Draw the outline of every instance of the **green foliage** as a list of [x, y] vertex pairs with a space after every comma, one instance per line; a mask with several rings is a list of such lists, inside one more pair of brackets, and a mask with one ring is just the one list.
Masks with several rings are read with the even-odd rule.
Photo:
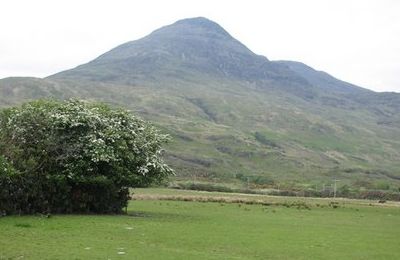
[[210, 183], [201, 183], [185, 182], [181, 182], [173, 185], [171, 188], [176, 189], [190, 190], [201, 191], [215, 192], [232, 193], [254, 194], [264, 194], [266, 193], [259, 190], [258, 190], [246, 188], [237, 188], [229, 187], [225, 185], [222, 185]]
[[270, 186], [274, 185], [274, 180], [268, 176], [252, 176], [244, 175], [243, 173], [239, 173], [235, 175], [236, 179], [238, 179], [245, 183], [250, 184], [251, 184], [254, 186]]
[[13, 202], [0, 204], [0, 211], [7, 213], [66, 212], [120, 212], [128, 201], [128, 187], [141, 187], [160, 181], [173, 171], [161, 160], [162, 144], [169, 138], [159, 133], [155, 128], [124, 110], [110, 108], [104, 104], [73, 100], [62, 102], [42, 100], [28, 103], [21, 106], [3, 110], [0, 115], [0, 154], [5, 157], [1, 160], [2, 166], [0, 184], [2, 191], [0, 200]]
[[231, 192], [235, 192], [233, 189], [226, 186], [221, 185], [217, 185], [208, 183], [178, 183], [172, 188], [179, 189], [192, 190], [203, 191], [207, 191], [212, 192], [210, 191], [219, 192], [224, 192], [228, 193]]

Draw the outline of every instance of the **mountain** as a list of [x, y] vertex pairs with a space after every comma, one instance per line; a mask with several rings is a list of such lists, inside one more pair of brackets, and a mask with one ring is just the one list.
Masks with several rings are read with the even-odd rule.
[[265, 57], [256, 55], [217, 24], [204, 18], [193, 18], [179, 21], [172, 25], [164, 27], [139, 40], [126, 43], [121, 45], [86, 64], [69, 71], [59, 73], [49, 78], [56, 79], [74, 79], [78, 76], [82, 79], [106, 82], [116, 82], [124, 84], [136, 84], [145, 77], [145, 84], [150, 78], [158, 79], [166, 77], [173, 81], [180, 78], [188, 73], [197, 74], [203, 74], [219, 78], [228, 78], [253, 82], [259, 80], [274, 79], [278, 82], [286, 78], [291, 78], [301, 80], [298, 76], [285, 66], [271, 62]]
[[43, 97], [67, 98], [74, 97], [94, 99], [125, 107], [149, 120], [174, 137], [174, 141], [168, 146], [167, 160], [176, 170], [179, 178], [233, 179], [238, 176], [249, 176], [262, 182], [286, 183], [290, 182], [317, 183], [339, 178], [345, 183], [363, 185], [385, 182], [400, 185], [400, 93], [377, 93], [342, 81], [299, 62], [287, 61], [272, 61], [263, 56], [255, 54], [216, 23], [202, 17], [182, 20], [159, 29], [141, 39], [123, 44], [87, 63], [42, 79], [32, 78], [9, 78], [0, 80], [0, 106], [9, 106], [27, 100]]

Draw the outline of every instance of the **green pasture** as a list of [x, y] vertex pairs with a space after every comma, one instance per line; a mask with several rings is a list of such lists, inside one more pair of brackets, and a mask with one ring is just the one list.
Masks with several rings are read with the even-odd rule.
[[[0, 218], [0, 259], [400, 259], [400, 207], [397, 203], [381, 204], [358, 201], [338, 200], [337, 207], [331, 207], [331, 200], [284, 198], [248, 195], [236, 195], [240, 198], [244, 197], [282, 203], [269, 205], [237, 203], [180, 201], [166, 200], [174, 196], [203, 196], [224, 198], [224, 194], [151, 189], [147, 190], [142, 189], [135, 192], [142, 199], [130, 201], [127, 215], [54, 215], [49, 217], [43, 216], [16, 216]], [[306, 205], [310, 207], [297, 207], [296, 201], [300, 205]]]

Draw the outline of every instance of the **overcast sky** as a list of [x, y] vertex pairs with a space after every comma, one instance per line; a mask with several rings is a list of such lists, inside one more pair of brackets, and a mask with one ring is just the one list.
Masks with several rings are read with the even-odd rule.
[[400, 92], [400, 1], [396, 0], [277, 0], [273, 1], [261, 0], [203, 0], [194, 1], [186, 0], [147, 0], [141, 1], [125, 0], [0, 0], [0, 78], [12, 76], [30, 76], [43, 77], [87, 62], [114, 47], [125, 42], [141, 38], [157, 28], [183, 18], [204, 16], [218, 23], [232, 35], [256, 53], [263, 55], [272, 60], [294, 60], [303, 62], [319, 70], [325, 71], [340, 79], [378, 91], [393, 91]]

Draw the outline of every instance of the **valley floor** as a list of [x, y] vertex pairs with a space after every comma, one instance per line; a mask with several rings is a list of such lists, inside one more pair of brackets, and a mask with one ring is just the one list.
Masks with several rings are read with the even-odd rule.
[[400, 259], [400, 242], [398, 238], [400, 231], [400, 208], [398, 203], [375, 204], [371, 201], [339, 200], [275, 197], [168, 190], [164, 189], [138, 189], [128, 207], [128, 215], [56, 215], [49, 218], [36, 216], [8, 217], [0, 218], [0, 259]]

